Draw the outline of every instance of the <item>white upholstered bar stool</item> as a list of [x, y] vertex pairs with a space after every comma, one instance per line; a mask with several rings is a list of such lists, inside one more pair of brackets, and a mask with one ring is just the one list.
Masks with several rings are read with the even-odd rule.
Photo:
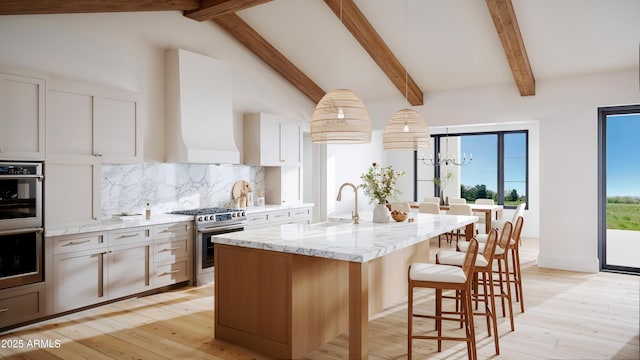
[[[482, 226], [477, 226], [476, 233], [478, 234], [482, 228], [482, 232], [484, 236], [485, 234], [485, 242], [486, 240], [486, 235], [487, 235], [484, 229], [485, 227], [486, 221], [486, 217], [484, 213], [480, 212], [474, 212], [473, 215], [478, 217], [479, 219], [478, 224]], [[478, 198], [480, 199], [476, 199], [474, 203], [478, 205], [494, 205], [494, 199]]]
[[[471, 297], [471, 286], [474, 268], [478, 252], [478, 244], [475, 239], [471, 239], [464, 260], [462, 267], [427, 263], [413, 263], [408, 270], [408, 359], [412, 359], [412, 340], [417, 339], [437, 340], [437, 349], [440, 353], [442, 349], [442, 341], [465, 341], [467, 345], [468, 359], [477, 359], [473, 313]], [[461, 312], [465, 335], [464, 337], [455, 336], [443, 336], [442, 320], [452, 320], [458, 322], [460, 318], [443, 316], [451, 313], [442, 311], [442, 290], [453, 290], [460, 292], [462, 301]], [[414, 313], [414, 288], [434, 288], [436, 293], [435, 314], [431, 315]], [[413, 333], [413, 317], [434, 319], [436, 323], [437, 336], [417, 335]]]
[[[500, 355], [499, 344], [499, 340], [497, 326], [495, 299], [493, 277], [493, 262], [498, 240], [497, 230], [491, 229], [483, 252], [477, 256], [474, 269], [475, 279], [477, 282], [473, 287], [474, 292], [472, 295], [476, 302], [481, 301], [484, 303], [484, 312], [474, 312], [474, 315], [483, 315], [486, 317], [488, 336], [492, 336], [493, 331], [496, 355]], [[445, 265], [462, 266], [466, 254], [462, 252], [449, 250], [441, 250], [436, 255], [436, 263]], [[478, 292], [481, 286], [482, 293]]]
[[511, 259], [512, 259], [513, 277], [512, 282], [514, 283], [515, 293], [515, 300], [520, 303], [521, 312], [524, 312], [524, 304], [522, 282], [521, 268], [519, 252], [519, 247], [521, 243], [521, 233], [522, 231], [524, 218], [521, 216], [516, 219], [516, 220], [514, 229], [512, 233], [512, 239], [510, 243], [510, 249], [512, 254]]
[[[499, 238], [494, 257], [497, 263], [498, 285], [500, 290], [497, 296], [500, 297], [502, 310], [502, 316], [506, 317], [506, 309], [508, 306], [511, 330], [514, 331], [515, 328], [514, 323], [512, 303], [511, 280], [511, 274], [509, 268], [508, 255], [510, 251], [513, 226], [510, 222], [506, 222], [503, 227]], [[465, 252], [469, 246], [469, 242], [458, 242], [457, 247], [459, 251]], [[478, 247], [479, 251], [483, 251], [486, 243], [479, 243]]]

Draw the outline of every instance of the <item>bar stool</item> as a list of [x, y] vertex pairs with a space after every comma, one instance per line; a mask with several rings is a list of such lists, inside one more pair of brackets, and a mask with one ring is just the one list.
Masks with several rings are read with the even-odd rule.
[[[509, 269], [508, 255], [511, 247], [513, 225], [509, 222], [505, 222], [503, 226], [495, 253], [494, 258], [497, 262], [498, 268], [498, 285], [500, 289], [498, 296], [500, 297], [502, 309], [502, 316], [506, 318], [506, 308], [508, 305], [511, 330], [514, 331], [514, 321], [512, 307], [511, 277]], [[469, 242], [458, 242], [457, 247], [459, 251], [465, 252], [469, 246]], [[483, 251], [486, 243], [479, 243], [478, 247], [479, 251]]]
[[514, 229], [512, 233], [512, 239], [510, 243], [510, 247], [512, 255], [513, 273], [513, 278], [512, 282], [514, 283], [515, 291], [515, 296], [516, 302], [520, 303], [521, 312], [524, 312], [524, 303], [522, 285], [521, 267], [520, 265], [519, 248], [521, 241], [521, 233], [522, 231], [524, 218], [520, 215], [516, 220]]
[[[424, 263], [413, 263], [408, 270], [408, 359], [410, 360], [412, 355], [412, 339], [429, 339], [438, 341], [437, 350], [441, 353], [443, 340], [465, 341], [467, 345], [467, 351], [469, 359], [477, 359], [471, 295], [471, 286], [474, 268], [478, 252], [478, 241], [471, 238], [462, 267]], [[465, 337], [442, 336], [442, 320], [461, 321], [457, 318], [442, 316], [453, 312], [442, 312], [442, 290], [455, 290], [460, 293], [462, 304], [460, 313], [463, 319], [465, 333]], [[419, 314], [413, 314], [413, 296], [414, 288], [434, 288], [436, 293], [435, 315]], [[413, 317], [436, 319], [437, 336], [413, 335]]]
[[[492, 336], [492, 326], [493, 330], [496, 355], [500, 355], [499, 345], [499, 341], [497, 325], [494, 287], [493, 278], [493, 262], [498, 240], [498, 235], [496, 229], [491, 229], [482, 253], [477, 256], [474, 268], [474, 279], [478, 282], [473, 285], [474, 292], [472, 295], [476, 302], [476, 309], [478, 300], [485, 303], [485, 312], [475, 312], [474, 315], [485, 315], [487, 324], [488, 336]], [[445, 265], [462, 266], [466, 254], [458, 251], [439, 251], [436, 255], [436, 263]], [[481, 283], [483, 291], [480, 295], [479, 288]]]

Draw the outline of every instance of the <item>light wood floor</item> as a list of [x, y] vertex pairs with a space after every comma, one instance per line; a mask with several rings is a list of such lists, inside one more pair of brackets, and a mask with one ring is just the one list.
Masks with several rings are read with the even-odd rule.
[[[501, 356], [494, 356], [493, 340], [487, 337], [486, 325], [481, 317], [476, 317], [476, 323], [479, 358], [489, 359], [640, 359], [639, 329], [640, 325], [639, 308], [640, 277], [607, 273], [589, 274], [540, 269], [535, 264], [537, 245], [536, 240], [526, 240], [521, 250], [522, 254], [526, 313], [515, 310], [515, 332], [510, 331], [507, 318], [499, 318]], [[213, 339], [213, 286], [191, 287], [156, 295], [126, 300], [32, 325], [0, 334], [0, 357], [34, 359], [267, 359], [260, 355]], [[406, 338], [406, 303], [381, 314], [371, 321], [369, 334], [371, 359], [403, 359], [407, 357]], [[443, 352], [437, 353], [433, 341], [415, 341], [413, 358], [456, 359], [467, 358], [464, 343], [445, 343]], [[348, 335], [344, 334], [308, 355], [307, 359], [347, 359]], [[433, 291], [424, 290], [415, 297], [421, 308], [433, 309]], [[432, 322], [417, 327], [429, 332], [434, 327]], [[433, 254], [437, 251], [437, 242], [432, 241]]]

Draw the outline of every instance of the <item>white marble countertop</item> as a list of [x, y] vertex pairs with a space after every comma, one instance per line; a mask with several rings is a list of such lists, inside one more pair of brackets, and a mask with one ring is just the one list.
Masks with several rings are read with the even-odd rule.
[[406, 221], [401, 223], [393, 222], [385, 224], [371, 223], [366, 213], [362, 213], [360, 224], [346, 223], [344, 219], [314, 224], [288, 224], [225, 234], [211, 237], [215, 243], [287, 253], [321, 257], [356, 262], [366, 262], [463, 226], [478, 220], [477, 216], [461, 216], [439, 215], [412, 213], [415, 221], [410, 223]]
[[95, 220], [87, 222], [62, 224], [54, 227], [45, 227], [45, 237], [68, 235], [80, 233], [111, 230], [131, 227], [146, 226], [194, 220], [194, 216], [171, 214], [153, 214], [149, 220], [145, 219], [144, 215], [130, 219], [124, 220], [113, 218]]
[[298, 203], [296, 204], [290, 204], [270, 205], [268, 204], [264, 206], [253, 206], [245, 208], [246, 214], [252, 214], [270, 211], [293, 209], [308, 207], [312, 207], [315, 205], [312, 203]]

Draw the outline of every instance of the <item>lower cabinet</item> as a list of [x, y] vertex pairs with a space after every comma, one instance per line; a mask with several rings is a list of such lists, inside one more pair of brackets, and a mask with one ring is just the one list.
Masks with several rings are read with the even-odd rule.
[[268, 210], [260, 211], [253, 211], [249, 214], [247, 214], [247, 223], [246, 228], [247, 230], [260, 228], [269, 226], [293, 223], [304, 224], [309, 224], [311, 221], [311, 206], [303, 206], [301, 207], [294, 207], [287, 209]]
[[11, 325], [20, 323], [31, 320], [36, 319], [45, 315], [45, 288], [44, 283], [38, 283], [4, 290], [0, 291], [0, 328]]
[[130, 228], [99, 232], [77, 234], [48, 238], [47, 248], [52, 252], [50, 295], [51, 312], [57, 313], [75, 309], [139, 293], [159, 287], [191, 280], [192, 248], [191, 223], [182, 223]]

